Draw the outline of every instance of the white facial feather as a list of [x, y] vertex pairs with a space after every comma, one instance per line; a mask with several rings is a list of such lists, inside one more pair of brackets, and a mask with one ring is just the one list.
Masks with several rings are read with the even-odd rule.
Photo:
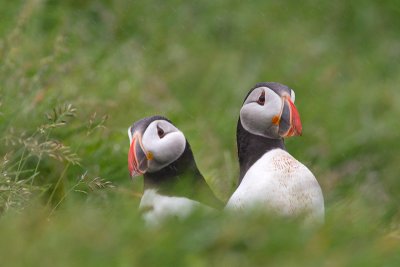
[[130, 145], [132, 142], [132, 138], [131, 127], [129, 127], [128, 130], [128, 136], [130, 141]]
[[291, 96], [290, 97], [292, 102], [295, 103], [295, 93], [292, 89], [291, 92]]
[[[256, 135], [272, 138], [279, 138], [278, 131], [278, 126], [272, 123], [273, 116], [279, 116], [282, 110], [282, 105], [283, 105], [281, 97], [277, 95], [274, 91], [267, 87], [259, 87], [251, 92], [250, 94], [246, 99], [240, 111], [240, 117], [242, 125], [247, 131]], [[264, 105], [260, 105], [257, 101], [262, 93], [263, 91], [265, 94], [265, 101]]]
[[[163, 120], [156, 120], [151, 123], [147, 128], [144, 133], [142, 137], [142, 143], [145, 150], [153, 154], [153, 159], [149, 161], [149, 166], [148, 171], [151, 172], [157, 171], [175, 161], [181, 156], [185, 149], [186, 145], [186, 141], [185, 137], [182, 132], [178, 130], [175, 126], [168, 122]], [[158, 136], [158, 132], [160, 128], [164, 133], [162, 137]]]

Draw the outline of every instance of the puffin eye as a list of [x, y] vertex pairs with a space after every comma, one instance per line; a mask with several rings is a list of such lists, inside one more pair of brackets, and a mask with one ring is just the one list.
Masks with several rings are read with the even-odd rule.
[[257, 101], [258, 104], [260, 105], [264, 105], [265, 103], [265, 91], [263, 91], [259, 97]]
[[163, 129], [158, 126], [157, 127], [157, 133], [159, 137], [159, 138], [163, 138], [165, 135], [165, 133]]

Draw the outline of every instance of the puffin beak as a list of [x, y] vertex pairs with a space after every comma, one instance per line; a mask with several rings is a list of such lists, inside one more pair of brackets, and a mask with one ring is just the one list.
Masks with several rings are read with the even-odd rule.
[[279, 122], [279, 135], [282, 137], [300, 136], [302, 133], [302, 125], [300, 120], [300, 116], [297, 109], [292, 101], [289, 97], [284, 97], [283, 100], [283, 107], [281, 115]]
[[140, 133], [136, 132], [132, 137], [130, 148], [128, 155], [128, 167], [131, 177], [139, 176], [139, 175], [143, 174], [147, 171], [148, 167], [148, 160], [152, 160], [152, 156], [151, 151], [147, 153], [143, 147], [141, 140], [142, 139]]

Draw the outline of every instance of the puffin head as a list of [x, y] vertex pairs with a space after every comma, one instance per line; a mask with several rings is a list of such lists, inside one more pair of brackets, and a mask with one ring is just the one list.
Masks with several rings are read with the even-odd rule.
[[167, 119], [161, 116], [154, 116], [150, 117], [144, 118], [134, 123], [128, 130], [128, 134], [130, 141], [130, 147], [128, 155], [128, 166], [131, 177], [134, 177], [143, 174], [156, 172], [167, 166], [177, 160], [182, 155], [185, 150], [187, 141], [183, 133], [179, 130]]
[[295, 94], [293, 90], [286, 86], [278, 83], [268, 82], [256, 84], [250, 91], [246, 97], [240, 112], [240, 122], [244, 129], [255, 135], [274, 139], [278, 139], [286, 137], [301, 135], [302, 133], [302, 127], [299, 114], [294, 104], [295, 98]]

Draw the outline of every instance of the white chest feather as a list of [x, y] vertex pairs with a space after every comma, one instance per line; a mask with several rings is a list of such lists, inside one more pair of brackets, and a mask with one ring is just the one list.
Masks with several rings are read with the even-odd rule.
[[155, 189], [147, 189], [144, 193], [141, 200], [139, 208], [143, 213], [143, 217], [147, 224], [152, 225], [156, 225], [160, 223], [164, 219], [167, 217], [174, 216], [180, 218], [184, 218], [190, 214], [194, 209], [200, 207], [206, 209], [211, 209], [207, 207], [196, 201], [183, 197], [166, 196], [158, 194]]
[[316, 179], [309, 169], [284, 150], [279, 149], [275, 149], [263, 155], [246, 173], [240, 185], [228, 201], [226, 208], [234, 210], [247, 210], [253, 208], [267, 209], [282, 215], [295, 215], [304, 214], [311, 220], [323, 221], [324, 215], [324, 202], [321, 189]]

